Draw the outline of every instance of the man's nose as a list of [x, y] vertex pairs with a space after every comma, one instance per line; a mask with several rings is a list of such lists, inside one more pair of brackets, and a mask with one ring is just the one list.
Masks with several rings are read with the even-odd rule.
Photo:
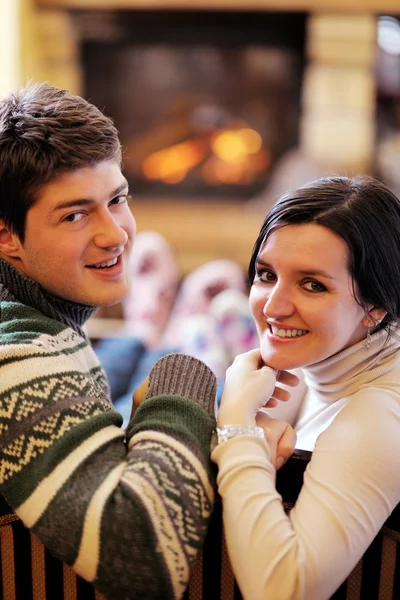
[[105, 248], [116, 247], [124, 247], [128, 240], [128, 234], [125, 230], [120, 222], [114, 218], [114, 216], [109, 213], [102, 216], [97, 226], [94, 240], [97, 246]]

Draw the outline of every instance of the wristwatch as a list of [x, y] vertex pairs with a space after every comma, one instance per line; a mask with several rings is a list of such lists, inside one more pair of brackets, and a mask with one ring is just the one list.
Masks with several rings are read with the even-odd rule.
[[253, 436], [261, 438], [266, 440], [266, 436], [264, 431], [261, 427], [255, 426], [249, 426], [233, 424], [229, 424], [221, 427], [217, 427], [213, 434], [211, 441], [211, 451], [218, 445], [219, 445], [234, 437], [241, 436]]

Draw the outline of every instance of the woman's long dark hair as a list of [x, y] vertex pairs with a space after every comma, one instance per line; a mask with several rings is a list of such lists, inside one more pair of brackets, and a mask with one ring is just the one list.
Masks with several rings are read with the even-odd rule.
[[287, 225], [296, 225], [313, 223], [326, 227], [345, 241], [349, 250], [349, 272], [352, 278], [354, 297], [364, 307], [371, 304], [385, 310], [387, 314], [380, 327], [390, 330], [390, 325], [400, 322], [400, 201], [384, 184], [370, 177], [358, 176], [354, 178], [340, 177], [322, 178], [296, 190], [287, 192], [267, 214], [253, 249], [248, 271], [250, 284], [254, 281], [256, 260], [265, 241], [272, 232]]

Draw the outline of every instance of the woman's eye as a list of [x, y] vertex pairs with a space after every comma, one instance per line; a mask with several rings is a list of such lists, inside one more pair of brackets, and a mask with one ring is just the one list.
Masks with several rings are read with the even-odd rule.
[[256, 278], [260, 281], [267, 283], [275, 282], [276, 278], [275, 274], [271, 271], [263, 269], [256, 272]]
[[76, 212], [78, 213], [74, 213], [70, 214], [65, 217], [64, 217], [63, 221], [68, 222], [76, 222], [82, 219], [84, 215], [84, 213], [80, 212]]
[[317, 281], [313, 280], [310, 280], [303, 282], [303, 288], [307, 290], [308, 291], [315, 293], [322, 292], [326, 291], [326, 287], [324, 285]]

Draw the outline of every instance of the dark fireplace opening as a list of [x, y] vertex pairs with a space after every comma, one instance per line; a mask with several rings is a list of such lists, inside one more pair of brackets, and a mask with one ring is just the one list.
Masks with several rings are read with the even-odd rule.
[[76, 12], [75, 19], [80, 32], [85, 96], [114, 118], [124, 147], [124, 170], [135, 193], [143, 197], [157, 197], [193, 199], [222, 198], [248, 199], [257, 194], [266, 186], [277, 160], [298, 142], [301, 88], [305, 57], [306, 13], [199, 11], [171, 11], [148, 11]]

